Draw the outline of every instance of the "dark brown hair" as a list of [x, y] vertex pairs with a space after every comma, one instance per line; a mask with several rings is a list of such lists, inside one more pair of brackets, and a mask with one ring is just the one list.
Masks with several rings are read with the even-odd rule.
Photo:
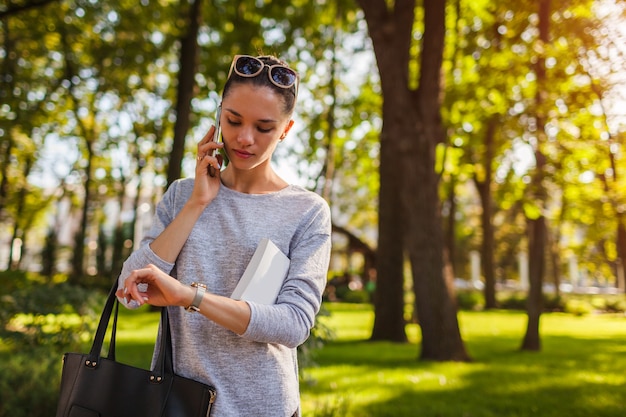
[[[242, 77], [233, 71], [224, 86], [223, 97], [226, 97], [230, 92], [231, 87], [238, 84], [251, 84], [257, 86], [265, 86], [273, 89], [283, 100], [283, 109], [286, 114], [291, 114], [295, 108], [296, 94], [296, 85], [289, 88], [281, 88], [275, 85], [270, 81], [268, 73], [269, 69], [266, 65], [260, 74], [254, 77]], [[267, 65], [282, 65], [288, 67], [286, 63], [273, 56], [259, 56], [257, 58]]]

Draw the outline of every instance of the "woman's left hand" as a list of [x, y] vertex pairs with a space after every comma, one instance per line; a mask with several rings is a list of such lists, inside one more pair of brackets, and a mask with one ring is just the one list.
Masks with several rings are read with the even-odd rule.
[[127, 303], [134, 299], [138, 305], [148, 304], [156, 306], [186, 306], [192, 303], [194, 295], [194, 290], [190, 286], [186, 286], [176, 279], [162, 271], [154, 265], [151, 264], [144, 268], [135, 270], [128, 276], [124, 282], [124, 287], [117, 290], [116, 295], [121, 298], [125, 299]]

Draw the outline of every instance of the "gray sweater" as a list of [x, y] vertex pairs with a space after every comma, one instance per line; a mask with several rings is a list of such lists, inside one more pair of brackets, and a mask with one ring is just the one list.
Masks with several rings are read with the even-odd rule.
[[179, 307], [169, 307], [175, 370], [177, 374], [216, 386], [217, 395], [211, 415], [217, 417], [271, 417], [292, 416], [300, 407], [296, 347], [307, 339], [320, 307], [322, 293], [326, 283], [331, 243], [331, 224], [329, 207], [321, 197], [298, 186], [292, 185], [280, 191], [268, 194], [246, 194], [237, 192], [222, 185], [216, 197], [199, 218], [174, 264], [163, 261], [148, 246], [174, 218], [189, 198], [193, 187], [193, 179], [183, 179], [172, 184], [157, 207], [153, 226], [138, 249], [126, 260], [120, 278], [120, 286], [130, 272], [151, 263], [187, 284], [197, 281], [206, 284], [210, 292], [229, 298], [259, 242], [264, 237], [271, 239], [291, 260], [288, 274], [275, 305], [261, 305], [250, 302], [251, 320], [245, 333], [240, 336], [214, 323], [198, 313], [189, 313]]

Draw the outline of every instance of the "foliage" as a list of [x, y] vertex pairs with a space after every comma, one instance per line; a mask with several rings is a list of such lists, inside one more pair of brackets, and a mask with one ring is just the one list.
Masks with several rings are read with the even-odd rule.
[[308, 383], [316, 383], [309, 376], [308, 369], [317, 366], [314, 357], [315, 351], [323, 348], [324, 344], [334, 339], [335, 335], [332, 329], [327, 325], [326, 321], [320, 320], [320, 318], [329, 316], [330, 314], [323, 302], [318, 316], [318, 320], [312, 329], [309, 337], [303, 344], [298, 347], [298, 357], [300, 376], [302, 380]]
[[461, 291], [457, 291], [456, 297], [458, 308], [462, 310], [480, 310], [484, 305], [484, 298], [483, 294], [477, 291], [471, 291], [463, 290]]
[[103, 304], [104, 296], [97, 292], [83, 288], [70, 286], [65, 283], [58, 284], [45, 282], [43, 278], [34, 274], [14, 273], [1, 273], [2, 293], [0, 300], [0, 321], [3, 325], [0, 329], [0, 416], [33, 417], [48, 417], [54, 413], [58, 396], [58, 389], [61, 373], [61, 359], [64, 352], [71, 351], [80, 351], [86, 348], [86, 343], [95, 330], [97, 307]]
[[81, 344], [92, 329], [92, 319], [102, 301], [101, 294], [84, 288], [72, 286], [66, 283], [54, 284], [42, 283], [40, 276], [34, 279], [28, 280], [26, 285], [20, 283], [19, 288], [2, 296], [0, 300], [0, 318], [3, 325], [0, 329], [0, 337], [3, 342], [14, 349], [26, 349], [44, 345], [61, 347], [76, 346]]
[[565, 312], [578, 316], [588, 315], [593, 311], [593, 307], [589, 302], [582, 300], [577, 299], [568, 300], [565, 304], [565, 309], [564, 307]]
[[62, 353], [46, 347], [10, 354], [0, 352], [0, 357], [2, 361], [0, 377], [0, 417], [48, 417], [54, 414], [58, 397], [58, 389], [60, 378]]

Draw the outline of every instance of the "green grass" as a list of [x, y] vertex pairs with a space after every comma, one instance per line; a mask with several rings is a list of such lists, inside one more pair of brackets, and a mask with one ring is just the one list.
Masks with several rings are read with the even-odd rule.
[[[459, 317], [462, 334], [473, 363], [439, 363], [418, 361], [419, 345], [419, 329], [415, 324], [407, 327], [410, 343], [367, 342], [372, 326], [374, 313], [368, 305], [340, 304], [326, 304], [332, 315], [320, 318], [335, 331], [337, 337], [314, 355], [317, 366], [306, 370], [302, 385], [302, 403], [304, 416], [309, 417], [409, 417], [622, 417], [626, 415], [626, 317], [622, 315], [590, 315], [581, 317], [558, 313], [543, 314], [541, 319], [542, 347], [541, 352], [523, 352], [519, 350], [526, 326], [526, 315], [521, 312], [501, 311], [479, 312], [460, 312]], [[159, 315], [146, 310], [135, 312], [120, 310], [122, 317], [119, 330], [118, 360], [148, 367]]]
[[[160, 316], [158, 312], [151, 311], [146, 305], [138, 310], [129, 310], [120, 306], [119, 313], [116, 349], [116, 360], [146, 369], [150, 367], [153, 349], [156, 341], [158, 327]], [[108, 342], [109, 334], [107, 334], [105, 341]]]
[[554, 417], [620, 417], [626, 415], [626, 317], [605, 315], [577, 317], [565, 314], [543, 314], [541, 322], [543, 348], [541, 352], [521, 352], [519, 348], [525, 331], [526, 317], [522, 312], [460, 312], [459, 319], [466, 346], [474, 361], [470, 363], [438, 363], [417, 361], [419, 331], [416, 325], [407, 328], [411, 344], [399, 344], [366, 341], [371, 331], [373, 316], [370, 307], [332, 304], [327, 306], [332, 314], [327, 320], [329, 326], [335, 328], [338, 338], [316, 354], [317, 368], [307, 369], [307, 380], [313, 380], [314, 384], [303, 384], [303, 409], [306, 416], [378, 417], [382, 416], [457, 417], [520, 417], [531, 416]]

